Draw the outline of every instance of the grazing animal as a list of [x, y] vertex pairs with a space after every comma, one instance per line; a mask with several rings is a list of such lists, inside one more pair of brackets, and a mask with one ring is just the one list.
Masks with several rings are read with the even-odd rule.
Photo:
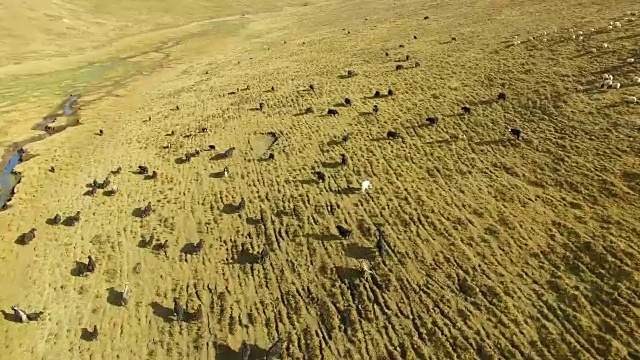
[[96, 269], [96, 264], [94, 260], [90, 254], [88, 257], [88, 261], [86, 265], [86, 272], [94, 273]]
[[395, 67], [395, 70], [398, 71], [405, 69], [403, 68], [405, 67], [401, 64], [397, 64]]
[[251, 353], [251, 349], [249, 345], [246, 341], [242, 341], [241, 348], [240, 346], [241, 359], [244, 360], [249, 360], [250, 355]]
[[209, 143], [208, 148], [210, 151], [214, 151], [216, 150], [216, 146], [212, 144], [210, 144]]
[[434, 126], [438, 124], [439, 120], [439, 118], [437, 117], [428, 117], [427, 116], [426, 121], [429, 125]]
[[274, 160], [275, 158], [275, 154], [273, 153], [269, 153], [268, 158], [270, 160]]
[[415, 35], [413, 36], [414, 40], [417, 40], [417, 36]]
[[148, 174], [148, 167], [146, 166], [139, 165], [138, 168], [138, 174], [143, 175], [144, 175]]
[[89, 336], [87, 340], [91, 341], [95, 341], [97, 340], [99, 335], [97, 327], [97, 325], [94, 325], [93, 330], [89, 332]]
[[312, 83], [311, 85], [310, 83], [309, 88], [311, 91], [315, 91], [315, 87]]
[[330, 116], [335, 116], [339, 115], [339, 112], [335, 109], [328, 109], [327, 114]]
[[152, 214], [153, 210], [151, 203], [152, 202], [148, 202], [142, 210], [142, 218], [150, 216]]
[[131, 295], [131, 291], [129, 287], [128, 282], [127, 281], [124, 285], [124, 289], [121, 296], [120, 305], [125, 307], [128, 305], [129, 299]]
[[276, 91], [275, 86], [271, 86], [271, 91], [274, 92]]
[[112, 196], [113, 195], [116, 195], [118, 192], [119, 191], [117, 186], [115, 185], [113, 185], [110, 192]]
[[154, 170], [149, 177], [149, 179], [154, 180], [156, 180], [158, 176], [158, 175], [157, 171]]
[[401, 45], [400, 43], [399, 48], [404, 48], [405, 47], [402, 43]]
[[176, 320], [179, 321], [183, 321], [185, 309], [184, 308], [177, 298], [174, 297], [173, 300], [174, 305], [173, 307], [174, 315], [176, 316]]
[[229, 169], [226, 165], [225, 168], [223, 170], [223, 175], [224, 177], [228, 177], [229, 173]]
[[394, 90], [392, 89], [388, 89], [387, 94], [389, 96], [394, 96], [395, 94]]
[[166, 240], [158, 246], [157, 247], [157, 251], [159, 252], [163, 252], [166, 257], [168, 257], [168, 249], [169, 245], [168, 240]]
[[99, 136], [103, 136], [104, 134], [104, 133], [103, 129], [99, 129], [99, 133], [98, 131]]
[[466, 106], [462, 106], [461, 109], [462, 110], [464, 114], [470, 115], [472, 111], [471, 107]]
[[283, 348], [285, 343], [285, 339], [283, 338], [279, 338], [267, 351], [266, 355], [265, 356], [265, 360], [269, 360], [277, 358], [279, 358], [282, 356]]
[[91, 187], [96, 188], [98, 188], [100, 185], [96, 179], [93, 179], [92, 184], [91, 182]]
[[103, 189], [108, 187], [109, 186], [111, 182], [109, 176], [107, 176], [103, 181], [101, 185], [101, 186]]
[[389, 54], [388, 51], [387, 53], [386, 51], [385, 54], [388, 58]]
[[190, 162], [191, 158], [192, 158], [192, 154], [190, 152], [186, 152], [184, 156], [184, 161], [186, 162]]
[[322, 183], [324, 183], [326, 180], [326, 175], [324, 173], [320, 171], [315, 171], [314, 174], [319, 182]]
[[351, 106], [352, 104], [352, 103], [351, 99], [347, 98], [344, 99], [344, 104], [347, 106]]
[[451, 38], [452, 43], [453, 42], [457, 41], [457, 36], [456, 38], [455, 36]]
[[343, 143], [347, 143], [350, 138], [350, 135], [349, 134], [345, 134], [342, 138], [343, 139], [341, 139]]
[[111, 171], [110, 173], [113, 175], [117, 175], [121, 173], [122, 169], [122, 167], [120, 166], [116, 169]]
[[406, 55], [405, 57], [405, 61], [409, 61], [411, 57], [409, 56], [411, 55]]
[[55, 225], [59, 225], [61, 223], [62, 219], [61, 215], [58, 213], [56, 213], [52, 219], [52, 224]]
[[225, 158], [229, 158], [232, 157], [234, 152], [236, 148], [234, 147], [232, 147], [228, 149], [223, 154]]
[[380, 110], [378, 105], [374, 105], [373, 108], [373, 112], [376, 116], [378, 114]]
[[15, 306], [12, 306], [11, 308], [14, 312], [14, 317], [21, 320], [19, 321], [25, 323], [28, 322], [29, 322], [29, 320], [25, 311], [22, 310]]
[[52, 165], [49, 169], [49, 172], [54, 173], [55, 173], [55, 169]]
[[515, 128], [510, 128], [509, 133], [517, 139], [517, 140], [521, 140], [522, 133], [521, 129]]
[[206, 133], [208, 132], [208, 128], [206, 127], [202, 127], [201, 130], [202, 133]]
[[194, 245], [193, 249], [192, 254], [199, 254], [204, 248], [204, 241], [205, 240], [201, 239]]
[[419, 64], [421, 63], [416, 61], [414, 64], [415, 69], [416, 68], [420, 67], [421, 64]]
[[92, 197], [96, 195], [98, 188], [99, 187], [93, 186], [92, 186], [87, 193], [88, 195]]
[[246, 202], [244, 196], [239, 203], [237, 207], [237, 212], [240, 213], [244, 210], [246, 206]]
[[347, 73], [347, 77], [352, 77], [356, 76], [356, 72], [353, 70], [348, 70]]
[[340, 225], [337, 225], [336, 228], [341, 238], [342, 237], [344, 239], [348, 239], [351, 237], [352, 233], [352, 231]]
[[401, 139], [403, 138], [401, 134], [395, 131], [389, 130], [386, 135], [388, 139], [393, 140], [397, 139]]
[[263, 111], [266, 106], [265, 103], [261, 102], [260, 104], [259, 102], [259, 110], [262, 111]]
[[375, 91], [373, 97], [376, 98], [382, 97], [381, 96], [381, 92], [379, 91]]
[[264, 265], [270, 254], [268, 247], [265, 245], [261, 251], [259, 256], [260, 262], [260, 264]]
[[69, 224], [72, 226], [76, 225], [80, 220], [80, 211], [77, 211], [75, 214], [69, 217], [68, 218]]
[[363, 194], [366, 190], [368, 190], [372, 188], [372, 185], [370, 181], [368, 180], [364, 180], [361, 185], [361, 190]]
[[505, 101], [507, 100], [507, 96], [506, 93], [502, 92], [501, 91], [498, 95], [498, 100], [501, 101]]
[[306, 114], [313, 114], [315, 111], [313, 107], [307, 107], [304, 112]]
[[349, 162], [347, 155], [345, 154], [341, 154], [341, 164], [343, 167], [347, 167], [348, 165], [348, 160]]
[[196, 310], [192, 315], [191, 321], [200, 321], [203, 319], [204, 315], [202, 305], [201, 303]]

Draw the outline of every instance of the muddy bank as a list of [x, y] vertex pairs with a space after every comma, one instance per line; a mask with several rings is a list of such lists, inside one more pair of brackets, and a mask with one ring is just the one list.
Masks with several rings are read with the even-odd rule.
[[[0, 165], [2, 172], [0, 176], [0, 211], [7, 209], [12, 198], [15, 193], [17, 185], [21, 182], [22, 176], [19, 172], [15, 171], [15, 167], [19, 164], [32, 158], [37, 155], [28, 153], [23, 147], [61, 132], [70, 127], [80, 125], [80, 118], [76, 107], [79, 96], [77, 94], [71, 94], [40, 121], [31, 128], [34, 130], [44, 131], [45, 132], [22, 141], [13, 143], [9, 148], [4, 151]], [[61, 115], [67, 119], [64, 124], [56, 126], [51, 126]]]

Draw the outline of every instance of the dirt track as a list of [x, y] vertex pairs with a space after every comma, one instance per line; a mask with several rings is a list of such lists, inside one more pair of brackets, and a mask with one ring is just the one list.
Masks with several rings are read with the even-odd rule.
[[[623, 21], [628, 7], [590, 7], [567, 2], [539, 5], [516, 2], [422, 4], [412, 1], [378, 2], [359, 5], [328, 2], [251, 16], [240, 30], [191, 38], [173, 48], [163, 68], [129, 83], [100, 101], [79, 100], [83, 124], [26, 147], [37, 156], [18, 166], [23, 178], [9, 210], [0, 213], [1, 307], [7, 311], [15, 304], [29, 311], [45, 309], [46, 319], [36, 323], [0, 322], [1, 359], [240, 359], [239, 348], [244, 339], [252, 346], [252, 358], [262, 355], [279, 336], [287, 336], [284, 359], [640, 359], [640, 249], [640, 178], [639, 105], [624, 104], [624, 96], [640, 96], [640, 86], [630, 83], [640, 72], [640, 21]], [[120, 191], [115, 197], [83, 195], [92, 179], [101, 180], [120, 165], [124, 171], [111, 179]], [[205, 319], [193, 324], [174, 322], [172, 298], [178, 296], [191, 312], [202, 303]], [[75, 261], [84, 261], [90, 253], [97, 259], [98, 271], [85, 278], [70, 275]], [[187, 151], [204, 150], [211, 143], [220, 151], [236, 146], [234, 157], [215, 161], [216, 152], [205, 151], [185, 164], [180, 159]], [[45, 220], [58, 212], [64, 216], [82, 211], [82, 221], [74, 227], [45, 225]], [[138, 244], [149, 235], [169, 243], [168, 258]], [[382, 262], [376, 250], [376, 225], [381, 224], [387, 232], [388, 258]], [[598, 86], [605, 71], [624, 83], [620, 90], [603, 90]], [[15, 237], [33, 227], [38, 229], [36, 240], [26, 247], [14, 244]], [[127, 281], [133, 296], [127, 309], [113, 304]], [[183, 255], [180, 248], [204, 238], [205, 248], [200, 255]], [[96, 324], [101, 334], [96, 342], [82, 341], [83, 330]], [[156, 211], [145, 220], [135, 216], [135, 210], [150, 201]], [[159, 173], [157, 181], [132, 173], [141, 164]], [[569, 38], [571, 26], [577, 31], [597, 28], [582, 42]], [[365, 279], [357, 261], [370, 260], [374, 275]], [[337, 238], [336, 224], [354, 230], [350, 240]], [[265, 244], [271, 252], [265, 266], [254, 262]], [[523, 129], [524, 139], [518, 142], [506, 133], [510, 126]], [[406, 142], [386, 140], [387, 130], [401, 131]], [[229, 210], [244, 197], [248, 205], [240, 216]], [[326, 184], [317, 184], [311, 172], [321, 170], [327, 174]], [[374, 188], [362, 195], [358, 189], [362, 180], [370, 180]], [[391, 87], [396, 95], [372, 100], [374, 90], [385, 93]], [[425, 126], [426, 116], [439, 116], [439, 125]], [[338, 166], [342, 152], [351, 159], [348, 168]], [[608, 22], [620, 20], [623, 27], [607, 30]], [[351, 107], [337, 106], [346, 96], [354, 101]], [[473, 107], [469, 116], [459, 114], [463, 104]], [[338, 109], [340, 116], [324, 116], [328, 108]], [[508, 102], [496, 101], [501, 90], [508, 94]], [[357, 70], [358, 75], [344, 80], [347, 69]], [[379, 115], [368, 114], [376, 103], [381, 108]], [[219, 176], [225, 165], [231, 170], [228, 178]], [[269, 148], [272, 130], [279, 139]], [[263, 112], [254, 110], [261, 101], [267, 106]], [[302, 114], [307, 107], [315, 107], [315, 114]], [[523, 42], [512, 47], [514, 34]], [[636, 64], [624, 63], [636, 53]], [[270, 151], [276, 160], [264, 161]], [[349, 142], [338, 141], [348, 132]]]

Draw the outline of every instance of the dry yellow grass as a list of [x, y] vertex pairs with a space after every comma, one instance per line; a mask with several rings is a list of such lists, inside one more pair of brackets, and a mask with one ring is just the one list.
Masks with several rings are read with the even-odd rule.
[[[30, 311], [45, 310], [45, 319], [35, 323], [0, 322], [1, 359], [238, 359], [242, 340], [249, 342], [255, 359], [281, 336], [287, 338], [283, 359], [640, 359], [640, 201], [639, 105], [624, 104], [624, 96], [640, 95], [631, 78], [640, 75], [640, 61], [627, 65], [625, 58], [639, 57], [640, 21], [624, 21], [626, 11], [640, 11], [630, 0], [598, 5], [575, 1], [489, 1], [423, 3], [412, 0], [374, 2], [301, 2], [237, 5], [192, 3], [154, 10], [141, 20], [141, 7], [120, 9], [121, 2], [111, 3], [108, 18], [94, 17], [92, 5], [73, 4], [85, 14], [78, 17], [95, 47], [83, 43], [77, 55], [73, 47], [85, 36], [35, 27], [5, 49], [33, 37], [33, 48], [9, 52], [11, 64], [0, 69], [0, 146], [43, 133], [31, 128], [69, 93], [82, 92], [79, 105], [82, 124], [25, 147], [33, 157], [16, 168], [23, 176], [9, 209], [0, 213], [0, 307], [8, 312], [13, 304]], [[84, 196], [87, 184], [121, 166], [123, 171], [111, 179], [120, 191], [116, 196]], [[190, 312], [203, 305], [203, 320], [190, 324], [172, 321], [172, 297], [178, 297]], [[179, 160], [186, 152], [205, 148], [214, 143], [219, 151], [236, 146], [233, 158], [218, 160], [208, 150], [184, 164]], [[91, 254], [97, 259], [97, 272], [86, 277], [71, 276], [73, 266]], [[46, 225], [45, 220], [57, 213], [67, 216], [81, 210], [82, 219], [76, 227]], [[138, 246], [142, 237], [169, 242], [168, 257]], [[376, 226], [380, 223], [386, 229], [388, 252], [385, 262], [376, 253]], [[126, 281], [133, 290], [127, 308], [111, 304]], [[624, 84], [620, 90], [603, 90], [598, 86], [605, 71]], [[204, 252], [191, 257], [180, 253], [183, 245], [205, 240]], [[37, 239], [24, 247], [13, 240], [34, 226]], [[83, 341], [81, 329], [96, 326], [101, 334], [96, 342]], [[135, 209], [151, 202], [156, 212], [143, 220], [134, 216]], [[141, 164], [160, 174], [156, 181], [132, 173]], [[336, 224], [353, 230], [350, 240], [335, 239]], [[367, 179], [374, 185], [366, 194], [348, 191]], [[264, 265], [251, 263], [266, 245], [271, 254]], [[403, 133], [405, 142], [384, 140], [388, 129]], [[513, 125], [524, 130], [520, 143], [506, 134]], [[248, 205], [241, 215], [228, 213], [243, 197]], [[395, 90], [393, 97], [370, 99], [375, 90]], [[315, 184], [312, 171], [326, 172], [326, 184]], [[351, 159], [348, 168], [335, 166], [343, 152]], [[437, 127], [424, 126], [427, 115], [441, 118]], [[372, 274], [363, 277], [361, 259], [370, 261]], [[571, 39], [569, 29], [586, 32], [583, 41]], [[458, 115], [463, 104], [474, 108], [470, 116]], [[353, 107], [336, 107], [346, 96], [354, 101]], [[122, 37], [118, 51], [103, 45]], [[502, 90], [508, 94], [508, 102], [493, 101]], [[328, 108], [339, 109], [339, 117], [323, 116]], [[621, 21], [622, 28], [607, 29], [608, 21]], [[348, 68], [358, 71], [356, 77], [342, 79]], [[14, 5], [27, 17], [36, 10]], [[218, 175], [226, 165], [231, 170], [228, 179]], [[378, 116], [368, 115], [375, 103], [381, 108]], [[315, 107], [315, 114], [301, 115], [307, 107]], [[267, 132], [279, 135], [273, 147]], [[275, 161], [263, 161], [269, 152], [275, 153]], [[339, 141], [346, 132], [351, 138], [345, 145]], [[253, 110], [262, 102], [267, 106], [262, 112]], [[516, 34], [523, 43], [512, 46]]]

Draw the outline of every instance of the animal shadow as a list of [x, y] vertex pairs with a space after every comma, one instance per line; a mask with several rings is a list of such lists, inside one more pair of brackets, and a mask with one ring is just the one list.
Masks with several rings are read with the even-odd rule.
[[186, 255], [192, 255], [197, 253], [196, 243], [187, 243], [185, 244], [184, 244], [180, 251], [182, 253]]
[[221, 210], [223, 213], [228, 215], [237, 213], [238, 208], [236, 204], [225, 204]]
[[140, 219], [144, 218], [143, 213], [144, 215], [144, 211], [143, 207], [137, 207], [139, 208], [135, 208], [132, 212], [132, 216]]
[[17, 236], [14, 242], [17, 245], [26, 245], [24, 239], [24, 234], [19, 234], [21, 235]]
[[21, 322], [18, 316], [17, 316], [12, 312], [8, 312], [4, 310], [1, 310], [3, 315], [4, 319], [8, 321], [19, 323]]
[[76, 261], [75, 260], [74, 265], [70, 271], [71, 276], [80, 277], [83, 275], [86, 264], [80, 261]]
[[219, 153], [210, 158], [214, 161], [219, 161], [225, 159], [226, 157], [224, 153]]
[[110, 189], [111, 190], [107, 190], [103, 191], [103, 196], [109, 197], [113, 197], [116, 193], [114, 190]]
[[372, 248], [355, 244], [347, 244], [344, 249], [346, 256], [355, 259], [365, 259], [370, 261], [374, 260], [375, 256], [375, 252]]
[[122, 296], [122, 292], [118, 290], [117, 290], [113, 287], [111, 287], [106, 290], [108, 291], [107, 298], [107, 302], [112, 305], [114, 306], [118, 306], [118, 307], [122, 306], [121, 302]]
[[75, 221], [73, 216], [68, 216], [60, 223], [65, 226], [70, 227], [74, 226]]
[[360, 189], [355, 187], [347, 186], [347, 187], [332, 191], [336, 194], [343, 195], [353, 195], [357, 194], [360, 190]]
[[340, 162], [321, 162], [322, 167], [330, 169], [340, 168], [341, 164]]
[[347, 107], [344, 103], [340, 102], [338, 103], [333, 104], [333, 107], [339, 107], [343, 108]]
[[170, 322], [173, 321], [173, 309], [171, 308], [166, 307], [156, 301], [154, 301], [149, 304], [152, 309], [154, 315], [161, 318], [166, 322]]
[[360, 270], [348, 267], [344, 267], [340, 266], [336, 268], [336, 273], [338, 277], [341, 281], [349, 283], [350, 282], [354, 282], [358, 280], [362, 275], [362, 273]]
[[223, 178], [224, 176], [224, 171], [220, 171], [218, 172], [213, 172], [209, 174], [210, 178]]
[[93, 332], [86, 328], [82, 328], [81, 330], [81, 334], [80, 338], [85, 341], [90, 342], [94, 341], [93, 340]]
[[497, 102], [497, 100], [493, 99], [485, 99], [483, 100], [475, 101], [470, 103], [470, 106], [484, 106], [492, 104]]
[[[223, 360], [242, 360], [242, 355], [240, 349], [234, 350], [226, 344], [222, 343], [219, 343], [215, 345], [216, 358]], [[259, 347], [256, 345], [249, 344], [250, 351], [250, 355], [249, 359], [264, 359], [267, 354], [267, 350]]]
[[262, 223], [260, 219], [253, 217], [247, 217], [246, 222], [247, 225], [254, 226], [260, 225]]
[[493, 139], [495, 140], [490, 140], [480, 141], [473, 143], [476, 145], [482, 146], [489, 145], [499, 145], [503, 146], [508, 145], [509, 141], [508, 139]]
[[48, 217], [45, 221], [46, 224], [49, 225], [53, 226], [56, 225], [55, 221], [53, 217], [49, 218]]
[[338, 235], [334, 234], [333, 234], [307, 234], [306, 237], [309, 238], [319, 241], [338, 241], [343, 239]]
[[247, 110], [254, 111], [261, 111], [259, 107], [252, 107], [254, 108], [250, 108]]
[[337, 146], [343, 143], [341, 142], [343, 141], [337, 140], [331, 140], [327, 142], [327, 145], [330, 146]]
[[174, 160], [174, 162], [177, 164], [184, 164], [188, 162], [184, 157], [179, 157]]
[[247, 265], [258, 264], [260, 261], [260, 256], [257, 254], [253, 253], [248, 250], [244, 248], [240, 251], [240, 252], [236, 257], [234, 261], [236, 264], [243, 265]]
[[83, 196], [92, 196], [92, 189], [89, 189], [87, 190], [83, 193]]
[[342, 75], [338, 75], [337, 78], [342, 80], [351, 78], [356, 76], [358, 75], [351, 75], [351, 76], [344, 74], [340, 74]]

